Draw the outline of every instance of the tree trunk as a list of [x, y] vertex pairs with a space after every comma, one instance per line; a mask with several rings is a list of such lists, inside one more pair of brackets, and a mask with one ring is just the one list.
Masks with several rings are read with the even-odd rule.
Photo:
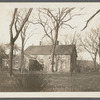
[[96, 71], [96, 56], [93, 61], [94, 61], [94, 68]]
[[51, 60], [52, 64], [52, 72], [54, 72], [54, 65], [55, 61], [54, 63], [55, 55], [55, 51], [57, 43], [58, 35], [58, 31], [59, 27], [57, 22], [57, 28], [55, 30], [55, 36], [54, 43], [52, 48], [52, 52], [51, 57], [52, 55], [52, 62]]
[[22, 43], [21, 56], [21, 64], [20, 62], [21, 73], [23, 73], [24, 63], [24, 39], [22, 39]]
[[11, 40], [10, 47], [11, 45], [10, 50], [10, 57], [9, 55], [10, 59], [9, 57], [10, 61], [10, 76], [12, 76], [12, 72], [13, 62], [13, 54], [14, 42], [12, 41]]
[[56, 73], [58, 70], [58, 66], [59, 60], [59, 56], [55, 56], [56, 64], [56, 71], [55, 69]]
[[54, 44], [52, 50], [52, 56], [51, 54], [52, 58], [52, 62], [51, 60], [52, 64], [52, 72], [54, 72], [54, 62], [55, 50], [56, 46]]

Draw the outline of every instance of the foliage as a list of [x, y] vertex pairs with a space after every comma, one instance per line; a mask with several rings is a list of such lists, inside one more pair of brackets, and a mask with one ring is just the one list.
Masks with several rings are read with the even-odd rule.
[[[23, 17], [19, 14], [22, 12], [19, 11], [18, 13], [18, 8], [15, 8], [14, 11], [12, 18], [12, 20], [10, 24], [10, 28], [9, 26], [10, 30], [10, 55], [9, 56], [10, 62], [9, 67], [10, 65], [10, 76], [12, 76], [12, 71], [13, 57], [13, 53], [15, 41], [16, 41], [19, 35], [22, 30], [30, 15], [33, 9], [34, 8], [29, 8], [28, 12], [26, 12], [28, 13], [23, 15], [25, 15], [23, 20], [21, 19], [20, 21], [19, 16], [21, 18]], [[14, 27], [16, 33], [15, 37], [14, 34], [13, 27]], [[17, 24], [20, 22], [20, 25]]]
[[22, 91], [26, 92], [24, 91], [31, 92], [38, 92], [42, 90], [46, 87], [47, 83], [47, 81], [45, 79], [44, 75], [38, 74], [27, 74], [29, 75], [24, 75], [22, 78], [18, 79], [18, 83], [19, 87], [23, 90]]

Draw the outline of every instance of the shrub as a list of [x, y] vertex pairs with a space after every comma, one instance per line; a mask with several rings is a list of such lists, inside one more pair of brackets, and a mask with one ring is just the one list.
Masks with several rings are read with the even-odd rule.
[[19, 87], [23, 90], [21, 91], [28, 92], [37, 92], [42, 91], [45, 87], [46, 89], [47, 81], [46, 82], [45, 78], [43, 74], [29, 74], [27, 75], [23, 75], [23, 77], [19, 79], [18, 80]]

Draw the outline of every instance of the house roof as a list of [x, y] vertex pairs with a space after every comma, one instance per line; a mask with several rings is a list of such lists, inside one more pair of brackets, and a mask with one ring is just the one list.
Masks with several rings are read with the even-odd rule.
[[[21, 59], [21, 54], [17, 55], [12, 59], [16, 61], [22, 60]], [[24, 57], [25, 59], [27, 57], [28, 58], [25, 54]]]
[[[45, 46], [42, 45], [40, 46], [30, 46], [25, 50], [25, 54], [30, 55], [50, 55], [52, 51], [52, 44], [51, 46], [49, 45], [43, 45]], [[55, 51], [57, 55], [71, 55], [74, 49], [75, 50], [76, 50], [75, 45], [57, 45], [56, 47], [56, 51]]]

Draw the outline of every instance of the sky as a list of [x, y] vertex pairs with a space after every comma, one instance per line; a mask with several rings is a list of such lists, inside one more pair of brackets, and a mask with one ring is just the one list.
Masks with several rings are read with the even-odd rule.
[[[57, 9], [55, 8], [66, 7], [75, 7], [75, 11], [74, 9], [73, 13], [82, 13], [83, 15], [75, 17], [70, 21], [70, 24], [73, 26], [77, 26], [77, 28], [73, 29], [71, 29], [68, 27], [65, 28], [60, 30], [59, 32], [60, 34], [58, 38], [62, 43], [64, 42], [62, 36], [63, 34], [63, 36], [67, 34], [70, 35], [74, 35], [75, 31], [78, 33], [82, 34], [83, 38], [84, 37], [86, 32], [89, 32], [91, 28], [95, 28], [99, 26], [100, 24], [100, 14], [99, 14], [93, 18], [93, 19], [89, 24], [87, 28], [83, 31], [80, 30], [85, 26], [87, 20], [99, 9], [100, 9], [100, 3], [77, 3], [73, 2], [71, 3], [0, 3], [0, 44], [3, 43], [9, 43], [10, 38], [9, 35], [9, 27], [11, 20], [14, 8], [31, 8], [31, 7], [33, 8], [33, 12], [34, 14], [37, 13], [37, 8], [42, 8], [46, 7], [49, 8], [53, 8]], [[39, 45], [39, 43], [44, 34], [43, 28], [41, 26], [37, 25], [33, 26], [32, 26], [30, 30], [31, 31], [34, 33], [31, 37], [27, 42], [25, 46], [26, 49], [29, 45], [35, 44], [33, 45]], [[20, 37], [19, 37], [16, 42], [20, 47], [21, 45], [21, 41]]]

